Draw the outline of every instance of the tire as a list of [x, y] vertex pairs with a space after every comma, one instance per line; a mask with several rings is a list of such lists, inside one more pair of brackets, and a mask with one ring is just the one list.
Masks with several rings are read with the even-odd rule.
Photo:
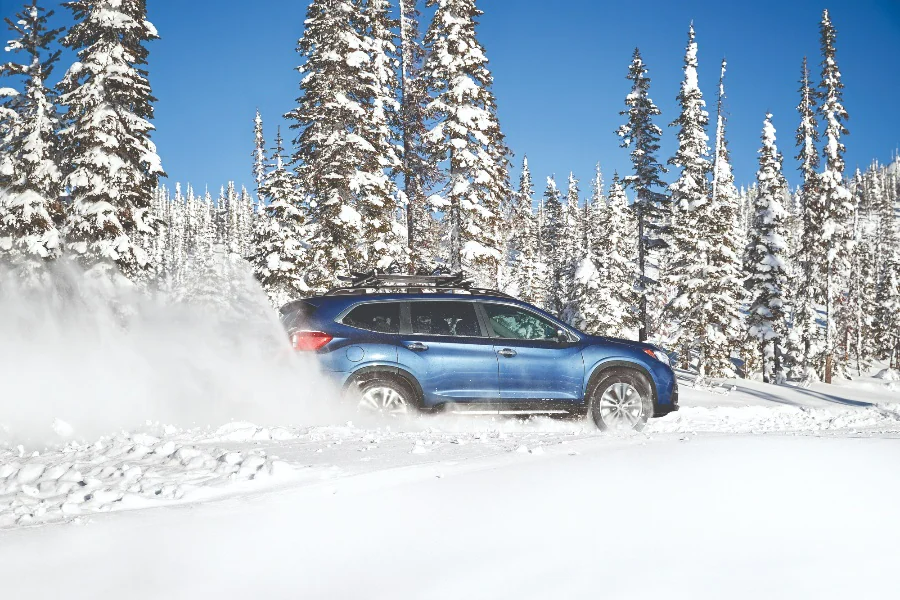
[[603, 377], [593, 388], [590, 399], [590, 417], [600, 431], [625, 431], [629, 430], [642, 431], [653, 412], [653, 405], [651, 388], [645, 377], [635, 371], [615, 371]]
[[348, 401], [354, 403], [358, 412], [382, 417], [397, 418], [414, 414], [418, 411], [415, 393], [408, 384], [396, 378], [378, 374], [374, 374], [363, 379], [350, 386], [346, 395]]

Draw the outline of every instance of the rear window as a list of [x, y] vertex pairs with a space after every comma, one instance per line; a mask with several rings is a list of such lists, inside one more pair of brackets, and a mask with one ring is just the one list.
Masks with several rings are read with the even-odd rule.
[[380, 333], [398, 334], [400, 330], [400, 303], [374, 303], [361, 305], [354, 308], [342, 319], [342, 323], [349, 326]]
[[417, 334], [449, 336], [476, 337], [481, 336], [481, 332], [473, 303], [467, 302], [439, 301], [429, 302], [411, 302], [410, 307], [413, 332]]

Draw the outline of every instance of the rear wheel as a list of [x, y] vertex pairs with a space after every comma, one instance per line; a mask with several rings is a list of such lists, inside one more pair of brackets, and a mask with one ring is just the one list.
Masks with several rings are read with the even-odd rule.
[[643, 430], [653, 411], [652, 395], [649, 384], [642, 375], [632, 372], [615, 372], [603, 378], [594, 388], [591, 398], [590, 415], [600, 431], [612, 431]]
[[408, 385], [395, 379], [375, 376], [360, 382], [351, 388], [350, 400], [356, 403], [357, 410], [362, 413], [391, 417], [399, 417], [416, 412], [415, 396]]

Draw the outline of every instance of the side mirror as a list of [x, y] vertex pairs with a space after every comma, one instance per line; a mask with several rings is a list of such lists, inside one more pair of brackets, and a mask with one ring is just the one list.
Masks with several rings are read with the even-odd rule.
[[557, 342], [562, 343], [566, 343], [569, 341], [569, 337], [564, 330], [560, 329], [559, 328], [556, 332], [556, 338]]

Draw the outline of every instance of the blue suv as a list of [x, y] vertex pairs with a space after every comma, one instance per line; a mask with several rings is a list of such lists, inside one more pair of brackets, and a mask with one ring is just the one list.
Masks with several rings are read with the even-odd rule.
[[548, 414], [590, 416], [600, 429], [641, 429], [651, 416], [660, 416], [678, 409], [678, 385], [665, 353], [652, 345], [584, 334], [531, 305], [496, 291], [476, 289], [460, 277], [384, 275], [356, 275], [348, 286], [318, 296], [289, 303], [281, 309], [281, 318], [295, 350], [315, 353], [324, 372], [333, 378], [360, 409], [386, 414], [441, 410], [482, 414]]

